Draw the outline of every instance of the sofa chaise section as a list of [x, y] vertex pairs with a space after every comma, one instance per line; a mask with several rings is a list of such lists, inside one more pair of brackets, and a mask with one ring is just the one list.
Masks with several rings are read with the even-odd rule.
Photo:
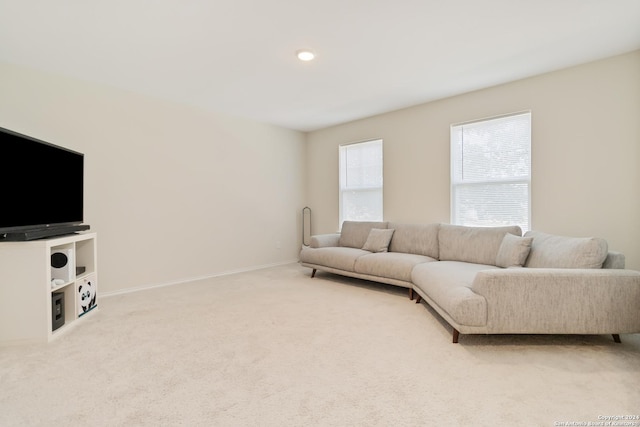
[[413, 290], [418, 294], [417, 303], [423, 299], [453, 327], [453, 342], [457, 342], [459, 333], [487, 333], [486, 326], [489, 307], [485, 298], [473, 291], [471, 287], [476, 276], [480, 271], [500, 269], [495, 263], [506, 235], [519, 237], [522, 231], [519, 226], [496, 227], [469, 227], [445, 224], [440, 224], [438, 235], [440, 262], [416, 266], [412, 273]]

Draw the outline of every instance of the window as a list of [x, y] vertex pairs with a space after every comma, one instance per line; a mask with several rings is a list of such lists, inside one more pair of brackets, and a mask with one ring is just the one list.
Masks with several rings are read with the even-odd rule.
[[340, 169], [339, 174], [340, 187], [339, 196], [340, 222], [339, 227], [344, 220], [365, 221], [381, 221], [383, 217], [383, 160], [382, 139], [339, 146]]
[[456, 125], [451, 126], [451, 220], [453, 224], [476, 226], [518, 225], [525, 231], [530, 230], [531, 136], [531, 113], [527, 112]]

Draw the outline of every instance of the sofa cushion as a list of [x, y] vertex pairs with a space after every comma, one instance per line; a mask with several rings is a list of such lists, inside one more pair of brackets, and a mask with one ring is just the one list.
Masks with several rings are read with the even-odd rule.
[[341, 233], [339, 241], [339, 246], [356, 248], [361, 249], [364, 245], [372, 228], [385, 229], [387, 228], [387, 222], [371, 222], [349, 221], [344, 221], [342, 225]]
[[488, 269], [499, 269], [495, 266], [453, 261], [442, 261], [431, 263], [418, 264], [412, 271], [412, 280], [415, 289], [426, 295], [451, 317], [454, 321], [461, 325], [472, 326], [485, 326], [487, 321], [487, 304], [485, 298], [473, 292], [470, 288], [477, 273]]
[[495, 266], [506, 268], [511, 267], [523, 267], [530, 252], [533, 237], [522, 237], [507, 233], [504, 237], [499, 249], [496, 259]]
[[393, 237], [389, 246], [389, 252], [395, 252], [422, 255], [437, 259], [439, 257], [438, 238], [438, 233], [440, 224], [436, 223], [428, 224], [408, 224], [389, 222], [388, 227], [395, 229]]
[[353, 272], [356, 260], [358, 257], [371, 253], [361, 249], [342, 247], [325, 247], [321, 248], [304, 248], [300, 253], [300, 261], [304, 263], [322, 266]]
[[480, 264], [491, 265], [495, 265], [498, 252], [504, 238], [505, 234], [509, 233], [520, 237], [522, 233], [520, 226], [486, 227], [473, 227], [445, 224], [441, 224], [438, 237], [440, 254], [439, 259], [443, 261], [461, 261]]
[[580, 238], [555, 235], [548, 234], [536, 231], [528, 231], [524, 236], [533, 238], [530, 254], [525, 264], [526, 267], [535, 268], [601, 268], [607, 256], [608, 250], [608, 244], [604, 239], [591, 237]]
[[370, 275], [411, 282], [411, 273], [415, 265], [427, 262], [438, 261], [433, 258], [421, 255], [390, 252], [384, 253], [376, 253], [364, 255], [357, 259], [355, 265], [355, 272]]
[[382, 229], [372, 228], [366, 241], [362, 248], [364, 250], [372, 252], [388, 252], [388, 247], [394, 233], [394, 229]]

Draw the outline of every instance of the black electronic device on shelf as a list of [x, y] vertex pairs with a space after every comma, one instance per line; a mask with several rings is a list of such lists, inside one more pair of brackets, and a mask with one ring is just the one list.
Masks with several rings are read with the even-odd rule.
[[90, 229], [89, 225], [83, 224], [84, 182], [84, 154], [0, 127], [0, 241], [21, 241], [38, 239], [84, 231]]

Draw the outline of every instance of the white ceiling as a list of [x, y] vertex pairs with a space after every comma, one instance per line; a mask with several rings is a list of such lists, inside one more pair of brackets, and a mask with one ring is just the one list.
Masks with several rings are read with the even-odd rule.
[[[221, 0], [0, 0], [0, 60], [121, 88], [174, 101], [304, 131], [313, 130], [630, 51], [640, 49], [640, 0]], [[295, 59], [295, 50], [309, 47], [317, 53], [317, 60], [305, 64]]]

